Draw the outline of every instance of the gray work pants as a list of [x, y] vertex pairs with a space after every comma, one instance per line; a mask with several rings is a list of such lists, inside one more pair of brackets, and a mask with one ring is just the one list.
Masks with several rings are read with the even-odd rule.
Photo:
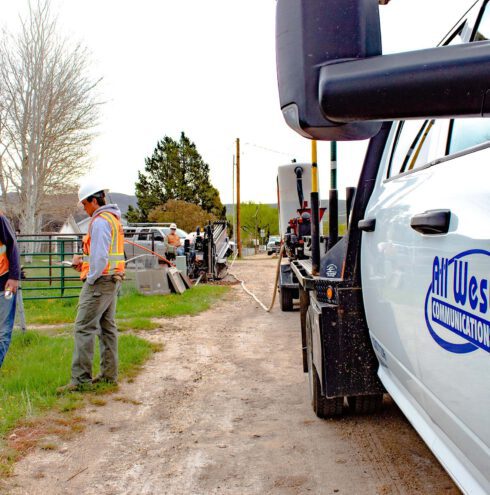
[[72, 364], [72, 372], [71, 383], [78, 385], [91, 381], [95, 338], [99, 331], [101, 361], [100, 372], [100, 377], [117, 382], [118, 366], [117, 328], [115, 322], [116, 301], [120, 282], [114, 282], [111, 276], [101, 276], [92, 286], [85, 282], [80, 294], [77, 316], [75, 322], [74, 335], [75, 345]]

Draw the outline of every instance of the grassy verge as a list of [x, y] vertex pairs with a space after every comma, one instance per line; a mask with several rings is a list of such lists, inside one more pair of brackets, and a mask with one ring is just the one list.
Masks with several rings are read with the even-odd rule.
[[[66, 336], [49, 336], [34, 332], [27, 332], [23, 334], [16, 332], [5, 361], [0, 371], [0, 437], [4, 439], [1, 445], [0, 460], [0, 474], [8, 472], [13, 461], [36, 442], [39, 438], [48, 433], [60, 433], [61, 430], [70, 431], [81, 429], [81, 419], [72, 415], [64, 418], [56, 418], [49, 422], [43, 421], [40, 416], [49, 411], [70, 414], [82, 404], [84, 396], [82, 393], [72, 393], [61, 397], [56, 395], [56, 388], [70, 381], [70, 367], [73, 348], [73, 338]], [[155, 349], [151, 343], [134, 335], [121, 335], [119, 341], [119, 368], [121, 378], [131, 378], [142, 364]], [[111, 385], [101, 384], [94, 388], [94, 394], [104, 393], [111, 389]], [[15, 440], [7, 439], [7, 434], [15, 428]], [[99, 360], [97, 351], [94, 360], [97, 364]], [[97, 374], [98, 364], [94, 370]]]
[[[48, 336], [33, 332], [27, 332], [23, 334], [16, 332], [4, 363], [0, 371], [0, 435], [3, 435], [16, 424], [19, 419], [32, 417], [47, 409], [59, 404], [62, 409], [69, 409], [62, 398], [56, 395], [56, 388], [70, 381], [70, 368], [73, 349], [73, 338], [65, 336]], [[120, 335], [119, 342], [119, 368], [121, 377], [131, 376], [134, 372], [152, 352], [152, 344], [134, 335]], [[77, 400], [82, 396], [78, 394], [71, 394], [70, 400]], [[97, 354], [94, 361], [99, 362]]]
[[[103, 384], [90, 388], [88, 393], [74, 392], [59, 397], [56, 393], [56, 388], [69, 382], [73, 343], [72, 330], [77, 308], [78, 298], [49, 300], [25, 301], [25, 315], [28, 328], [34, 328], [38, 325], [54, 325], [47, 331], [37, 332], [29, 331], [24, 334], [15, 331], [10, 349], [0, 372], [0, 476], [9, 474], [14, 462], [35, 445], [47, 450], [58, 448], [55, 441], [51, 441], [49, 436], [68, 437], [84, 428], [84, 419], [76, 414], [76, 410], [81, 406], [88, 403], [94, 406], [103, 406], [107, 401], [100, 395], [115, 390], [114, 386]], [[117, 321], [120, 330], [149, 330], [159, 326], [152, 318], [173, 317], [181, 315], [194, 315], [207, 309], [227, 291], [227, 287], [208, 285], [197, 286], [181, 295], [151, 296], [140, 295], [130, 282], [124, 284], [122, 293], [118, 300]], [[132, 334], [121, 334], [119, 340], [119, 370], [121, 378], [131, 379], [151, 353], [160, 350], [157, 346]], [[97, 374], [99, 360], [97, 344], [93, 374]]]
[[[121, 320], [144, 318], [173, 317], [186, 314], [194, 315], [209, 308], [211, 304], [226, 292], [227, 287], [207, 285], [200, 285], [180, 295], [176, 294], [147, 296], [140, 294], [132, 286], [126, 287], [118, 301], [117, 318]], [[28, 325], [43, 324], [53, 324], [72, 323], [76, 315], [77, 299], [59, 299], [53, 300], [25, 301], [26, 321]], [[140, 319], [136, 328], [142, 328]]]
[[[40, 332], [27, 331], [24, 335], [16, 331], [4, 364], [0, 370], [0, 476], [9, 473], [14, 462], [35, 444], [47, 450], [56, 448], [56, 441], [49, 440], [51, 434], [61, 437], [68, 437], [84, 428], [84, 419], [75, 412], [81, 405], [89, 403], [95, 406], [105, 405], [106, 400], [100, 395], [114, 390], [114, 385], [100, 384], [90, 389], [88, 394], [77, 392], [57, 397], [56, 389], [70, 381], [70, 368], [73, 349], [73, 339], [71, 332], [77, 309], [77, 299], [58, 299], [54, 300], [25, 301], [25, 311], [28, 327], [45, 324], [53, 326], [51, 330]], [[117, 319], [120, 330], [141, 329], [149, 330], [158, 326], [151, 318], [172, 317], [186, 314], [193, 315], [207, 309], [227, 291], [227, 287], [202, 285], [187, 291], [183, 295], [142, 296], [128, 283], [118, 301]], [[151, 353], [160, 350], [157, 346], [132, 334], [121, 334], [119, 341], [119, 369], [121, 378], [131, 379]], [[96, 347], [94, 375], [98, 372], [98, 345]]]

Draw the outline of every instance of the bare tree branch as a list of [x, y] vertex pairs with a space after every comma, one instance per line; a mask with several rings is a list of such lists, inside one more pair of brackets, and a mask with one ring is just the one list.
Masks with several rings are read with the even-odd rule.
[[49, 0], [29, 0], [29, 13], [26, 19], [21, 19], [19, 32], [15, 35], [4, 32], [0, 40], [0, 192], [4, 203], [8, 201], [8, 192], [15, 192], [19, 202], [16, 209], [20, 222], [21, 233], [33, 233], [42, 222], [43, 214], [52, 209], [51, 196], [73, 191], [74, 182], [86, 171], [88, 148], [92, 142], [101, 104], [97, 99], [96, 90], [100, 80], [90, 80], [89, 73], [89, 58], [87, 50], [80, 44], [73, 46], [58, 36], [56, 19], [52, 17]]

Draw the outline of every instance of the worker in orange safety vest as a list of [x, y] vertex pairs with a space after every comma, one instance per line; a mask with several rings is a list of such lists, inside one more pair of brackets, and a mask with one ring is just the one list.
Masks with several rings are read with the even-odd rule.
[[[72, 363], [70, 383], [58, 389], [59, 393], [80, 389], [85, 385], [103, 381], [116, 384], [118, 375], [118, 333], [115, 320], [117, 294], [125, 273], [124, 248], [124, 238], [121, 220], [121, 213], [117, 205], [105, 203], [107, 190], [97, 181], [90, 181], [80, 187], [79, 198], [86, 212], [91, 218], [87, 233], [83, 239], [83, 256], [75, 255], [72, 262], [73, 267], [80, 272], [80, 276], [84, 283], [80, 294], [78, 310], [74, 330], [75, 346]], [[92, 371], [95, 337], [99, 333], [101, 363], [99, 376], [92, 378]]]

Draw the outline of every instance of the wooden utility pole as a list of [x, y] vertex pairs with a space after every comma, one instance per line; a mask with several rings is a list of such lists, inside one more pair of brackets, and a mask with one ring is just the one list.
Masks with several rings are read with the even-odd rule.
[[236, 236], [237, 242], [238, 256], [240, 259], [242, 255], [241, 236], [240, 209], [240, 141], [238, 137], [236, 140], [236, 179], [237, 183], [236, 184], [237, 192], [236, 196], [237, 196], [236, 200], [237, 208], [237, 227]]
[[235, 191], [235, 170], [236, 166], [235, 155], [233, 155], [232, 179], [232, 220], [233, 236], [233, 240], [235, 243], [235, 247], [237, 246], [236, 241], [237, 241], [236, 236], [236, 212]]

